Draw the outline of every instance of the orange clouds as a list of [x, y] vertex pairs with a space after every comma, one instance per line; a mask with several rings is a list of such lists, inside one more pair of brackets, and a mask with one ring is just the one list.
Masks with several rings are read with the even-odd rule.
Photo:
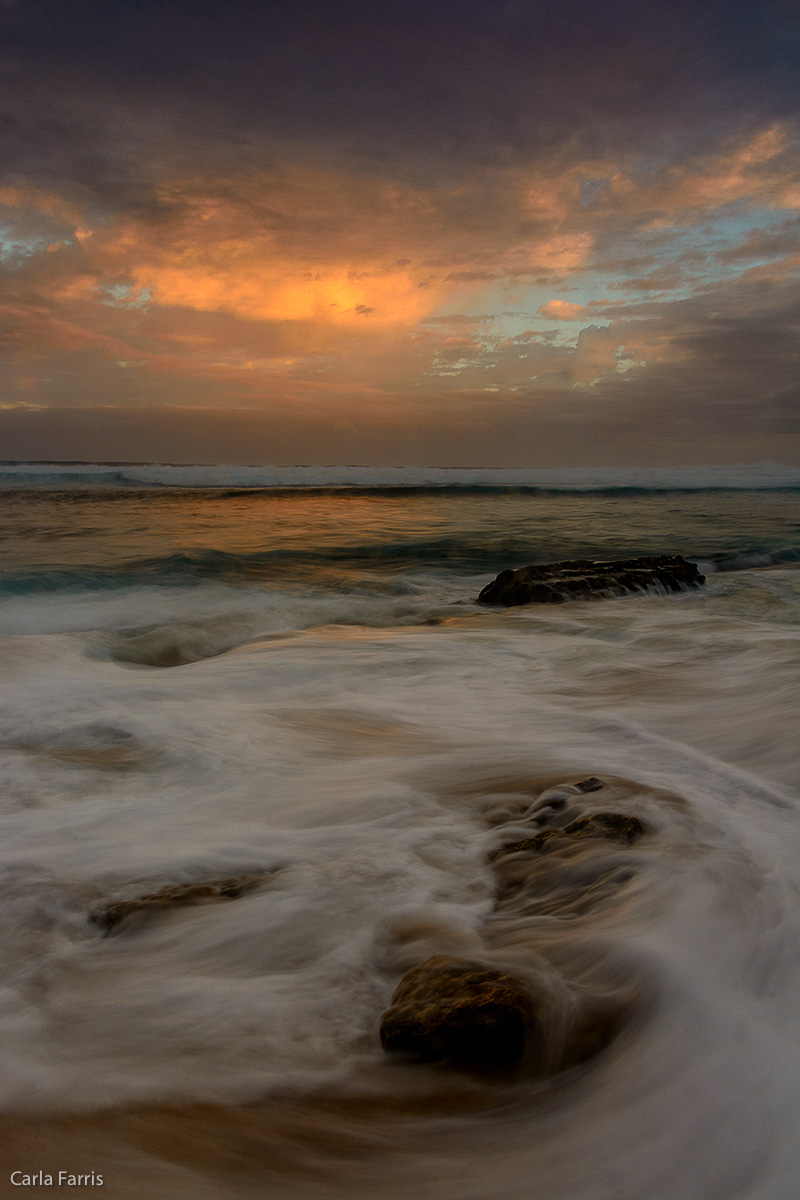
[[[53, 256], [53, 269], [37, 283], [42, 295], [99, 339], [113, 334], [118, 360], [150, 360], [154, 369], [171, 371], [182, 358], [187, 371], [248, 372], [264, 379], [304, 372], [368, 385], [424, 369], [428, 348], [414, 334], [421, 320], [448, 305], [466, 303], [495, 278], [535, 271], [553, 279], [584, 264], [594, 241], [586, 231], [561, 231], [559, 223], [567, 209], [565, 198], [539, 204], [539, 220], [520, 226], [520, 218], [531, 206], [529, 182], [521, 172], [491, 172], [467, 186], [425, 189], [338, 171], [288, 167], [272, 173], [232, 180], [179, 179], [163, 186], [152, 209], [89, 227], [81, 217], [70, 243]], [[199, 334], [186, 318], [174, 329], [174, 311], [213, 321]], [[127, 325], [130, 347], [126, 353], [115, 344]], [[146, 344], [157, 328], [160, 346]], [[229, 316], [238, 326], [222, 325]]]
[[[124, 274], [138, 289], [148, 288], [157, 304], [209, 312], [218, 310], [261, 321], [299, 321], [349, 327], [360, 333], [365, 325], [381, 328], [414, 323], [429, 313], [452, 286], [432, 279], [430, 270], [420, 264], [432, 241], [424, 229], [428, 214], [436, 211], [427, 197], [411, 190], [319, 172], [287, 171], [278, 176], [247, 179], [238, 188], [227, 186], [220, 195], [204, 195], [208, 181], [183, 181], [164, 189], [161, 197], [167, 217], [164, 225], [147, 217], [123, 219], [97, 231], [82, 242], [85, 255], [100, 275]], [[397, 254], [414, 255], [416, 267], [397, 265]]]
[[786, 126], [774, 125], [735, 145], [722, 147], [717, 152], [643, 176], [634, 170], [610, 172], [606, 185], [600, 196], [600, 204], [605, 209], [650, 211], [652, 224], [661, 225], [695, 219], [692, 214], [708, 212], [738, 201], [774, 208], [800, 208], [800, 177], [798, 173], [797, 150], [793, 143], [792, 131]]
[[81, 226], [83, 214], [80, 208], [54, 192], [50, 192], [31, 186], [6, 186], [0, 188], [0, 205], [25, 213], [36, 212], [72, 226]]
[[556, 234], [544, 241], [532, 251], [532, 265], [544, 271], [558, 274], [574, 272], [586, 264], [594, 244], [594, 237], [585, 231], [581, 233]]
[[800, 205], [800, 192], [797, 187], [797, 180], [786, 179], [785, 165], [780, 162], [782, 154], [790, 148], [791, 141], [788, 129], [776, 125], [756, 135], [739, 147], [723, 152], [709, 162], [706, 175], [676, 170], [671, 173], [675, 185], [674, 202], [687, 207], [698, 206], [710, 208], [742, 199], [763, 201], [774, 207], [792, 207]]
[[569, 320], [580, 319], [583, 315], [585, 310], [583, 305], [572, 303], [557, 299], [555, 299], [539, 307], [538, 313], [548, 319], [565, 320]]
[[[143, 266], [131, 263], [131, 275], [142, 286], [147, 286], [159, 304], [211, 311], [225, 311], [262, 321], [302, 321], [358, 327], [368, 321], [375, 326], [415, 323], [430, 312], [439, 298], [436, 293], [426, 295], [406, 272], [395, 272], [390, 275], [378, 275], [375, 264], [359, 263], [357, 278], [350, 274], [354, 268], [335, 270], [323, 267], [313, 273], [297, 262], [276, 260], [253, 246], [239, 245], [230, 263], [222, 265], [193, 254], [194, 262], [164, 261]], [[236, 260], [243, 253], [249, 260], [245, 268], [237, 265]], [[215, 259], [215, 247], [208, 245], [209, 259]]]
[[[583, 386], [631, 374], [631, 363], [679, 361], [686, 353], [649, 312], [626, 320], [630, 301], [599, 299], [613, 289], [666, 296], [685, 286], [708, 287], [705, 253], [696, 247], [686, 253], [669, 225], [697, 228], [734, 200], [767, 206], [794, 196], [789, 132], [774, 126], [707, 157], [645, 172], [637, 163], [576, 162], [478, 170], [465, 183], [413, 185], [373, 174], [297, 164], [223, 178], [192, 176], [164, 181], [146, 203], [99, 221], [46, 191], [4, 189], [0, 204], [42, 226], [6, 294], [22, 376], [27, 377], [26, 356], [91, 353], [123, 374], [126, 394], [162, 387], [172, 396], [182, 378], [185, 395], [270, 402], [277, 390], [293, 398], [328, 393], [334, 404], [355, 393], [392, 397], [468, 387], [477, 392]], [[715, 270], [737, 273], [741, 257], [786, 244], [787, 231], [750, 237], [741, 253], [714, 251]], [[466, 327], [453, 331], [437, 321], [455, 310], [466, 314]], [[579, 322], [584, 330], [555, 335], [548, 322]], [[651, 274], [630, 278], [631, 263], [646, 263]]]

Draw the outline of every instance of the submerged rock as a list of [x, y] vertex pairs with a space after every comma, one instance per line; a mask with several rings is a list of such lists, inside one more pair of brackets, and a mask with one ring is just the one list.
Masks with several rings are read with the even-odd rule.
[[490, 861], [518, 852], [539, 853], [552, 848], [554, 842], [579, 841], [594, 839], [603, 839], [627, 845], [631, 844], [645, 833], [645, 827], [637, 817], [612, 812], [599, 812], [578, 818], [564, 828], [544, 830], [533, 836], [504, 844], [490, 856]]
[[131, 899], [118, 901], [97, 908], [89, 914], [89, 920], [108, 932], [126, 918], [134, 914], [155, 914], [168, 908], [211, 903], [222, 900], [236, 899], [255, 888], [274, 875], [275, 871], [265, 871], [248, 875], [212, 881], [174, 885]]
[[536, 1023], [536, 1006], [522, 984], [504, 973], [481, 964], [446, 955], [436, 955], [407, 972], [393, 996], [390, 1008], [383, 1014], [380, 1031], [381, 1042], [385, 1051], [405, 1054], [424, 1061], [448, 1060], [461, 1067], [511, 1066], [522, 1058]]
[[705, 578], [694, 564], [677, 555], [661, 555], [609, 561], [569, 560], [502, 571], [478, 596], [478, 603], [513, 606], [535, 603], [558, 603], [571, 599], [616, 597], [638, 592], [655, 591], [675, 592], [705, 584]]

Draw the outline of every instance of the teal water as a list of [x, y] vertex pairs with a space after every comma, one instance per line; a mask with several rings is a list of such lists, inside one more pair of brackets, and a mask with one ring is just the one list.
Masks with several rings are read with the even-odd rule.
[[575, 557], [606, 558], [652, 553], [680, 553], [714, 568], [792, 560], [800, 554], [800, 504], [797, 493], [786, 491], [703, 491], [621, 495], [439, 491], [431, 493], [321, 491], [226, 491], [173, 489], [140, 491], [14, 491], [0, 494], [1, 588], [15, 590], [215, 579], [230, 583], [298, 578], [348, 582], [405, 572], [494, 573], [506, 567]]

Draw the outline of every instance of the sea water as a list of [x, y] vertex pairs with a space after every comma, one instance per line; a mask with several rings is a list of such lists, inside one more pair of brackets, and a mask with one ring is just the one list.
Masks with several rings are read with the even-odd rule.
[[[1, 1109], [35, 1119], [145, 1110], [186, 1114], [180, 1138], [215, 1176], [202, 1195], [434, 1197], [438, 1200], [794, 1200], [800, 1192], [800, 895], [800, 809], [797, 797], [798, 472], [772, 466], [681, 471], [452, 472], [414, 469], [172, 467], [122, 464], [7, 464], [0, 469], [3, 569], [0, 581], [2, 986], [0, 990]], [[626, 998], [628, 1016], [612, 1043], [587, 1064], [552, 1075], [489, 1080], [387, 1059], [378, 1042], [379, 1021], [404, 970], [439, 952], [485, 962], [551, 989]], [[677, 552], [698, 563], [708, 582], [698, 590], [500, 610], [476, 604], [478, 591], [502, 568], [569, 558], [607, 558]], [[634, 847], [600, 846], [568, 899], [501, 904], [491, 851], [546, 824], [554, 798], [573, 815], [610, 808], [642, 818], [649, 834]], [[172, 886], [262, 874], [265, 882], [237, 900], [171, 909], [105, 933], [89, 916], [100, 907]], [[209, 1167], [203, 1110], [257, 1119], [260, 1152], [227, 1159], [223, 1117], [216, 1116], [218, 1160]], [[155, 1156], [148, 1196], [177, 1196], [178, 1184], [158, 1175], [177, 1162], [167, 1143]], [[573, 785], [590, 775], [602, 786], [583, 798]]]

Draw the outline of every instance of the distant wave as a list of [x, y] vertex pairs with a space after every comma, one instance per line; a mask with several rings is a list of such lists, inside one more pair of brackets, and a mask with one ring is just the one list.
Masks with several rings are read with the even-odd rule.
[[800, 489], [800, 468], [767, 462], [746, 465], [663, 468], [559, 468], [555, 469], [326, 466], [297, 466], [175, 465], [152, 463], [65, 463], [0, 461], [0, 488], [54, 490], [165, 488], [232, 490], [243, 489], [323, 490], [488, 491], [601, 492], [605, 493], [675, 491]]
[[738, 552], [732, 555], [719, 554], [702, 561], [698, 556], [698, 564], [705, 573], [736, 571], [773, 566], [778, 566], [800, 562], [800, 547], [791, 547], [771, 552], [754, 547], [750, 550]]

